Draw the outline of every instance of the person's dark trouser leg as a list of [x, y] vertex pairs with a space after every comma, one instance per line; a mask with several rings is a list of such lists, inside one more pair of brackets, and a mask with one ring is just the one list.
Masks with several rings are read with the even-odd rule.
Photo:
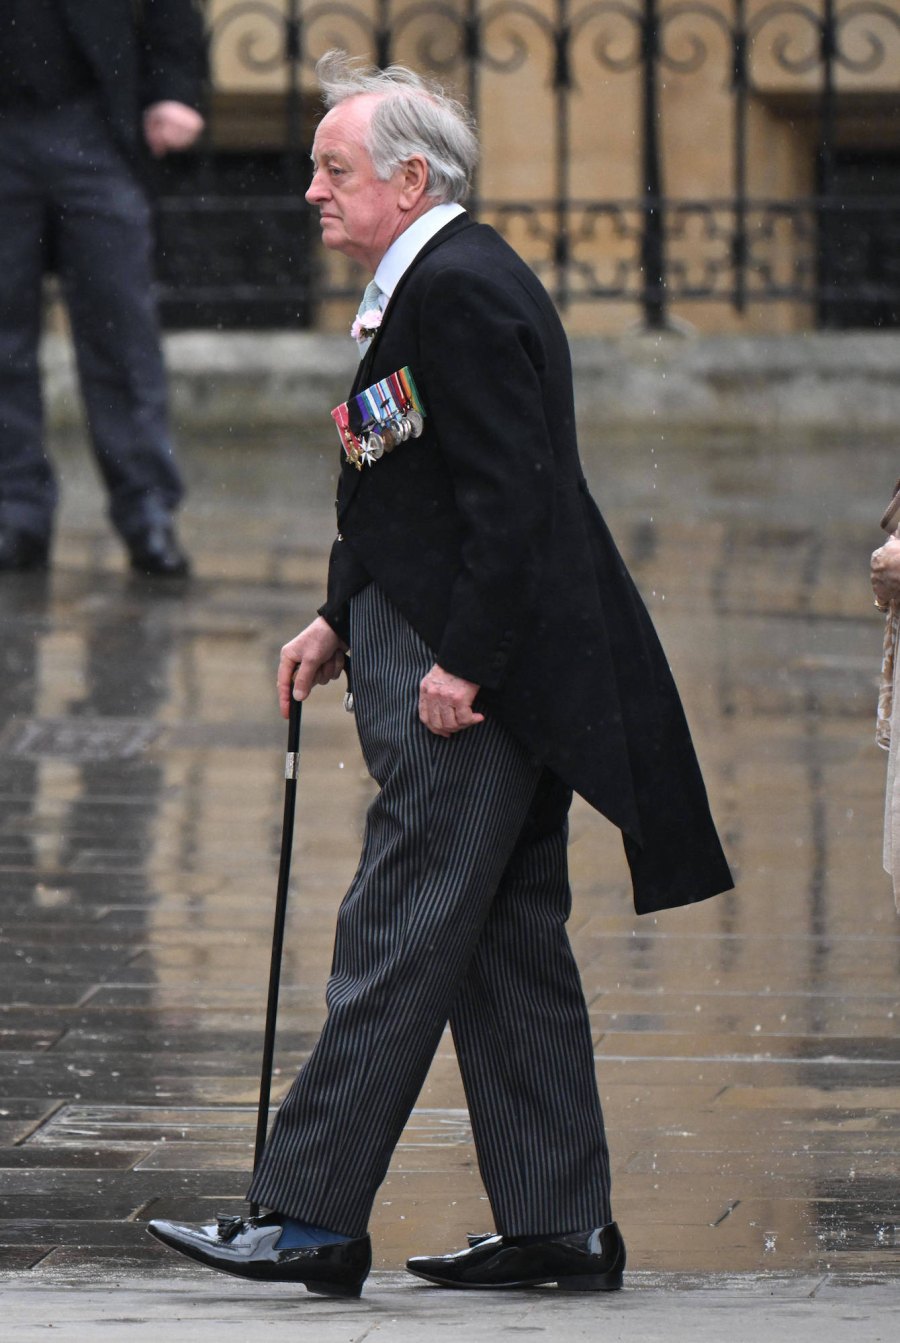
[[71, 318], [82, 391], [95, 454], [109, 492], [111, 521], [126, 540], [174, 511], [184, 491], [174, 456], [168, 416], [166, 375], [161, 351], [152, 266], [152, 229], [148, 204], [138, 181], [117, 150], [98, 111], [89, 101], [79, 103], [56, 147], [55, 160], [59, 268]]
[[23, 125], [11, 113], [0, 114], [0, 339], [0, 525], [43, 539], [49, 538], [57, 496], [53, 472], [44, 450], [42, 409], [38, 355], [41, 315], [45, 208], [39, 176], [40, 172], [27, 120]]
[[556, 1234], [602, 1226], [611, 1221], [609, 1154], [595, 1077], [592, 1035], [582, 986], [565, 927], [571, 904], [567, 870], [567, 814], [572, 792], [547, 772], [543, 777], [528, 821], [502, 879], [450, 1019], [471, 1117], [479, 1163], [499, 1232], [509, 1235]]
[[332, 972], [327, 991], [329, 1014], [319, 1042], [281, 1108], [248, 1196], [264, 1207], [352, 1236], [364, 1234], [374, 1197], [423, 1082], [505, 868], [527, 816], [541, 770], [503, 728], [491, 720], [447, 740], [435, 737], [417, 721], [418, 684], [433, 662], [433, 655], [372, 584], [353, 600], [354, 692], [358, 730], [368, 766], [382, 790], [370, 809], [360, 867], [340, 910]]

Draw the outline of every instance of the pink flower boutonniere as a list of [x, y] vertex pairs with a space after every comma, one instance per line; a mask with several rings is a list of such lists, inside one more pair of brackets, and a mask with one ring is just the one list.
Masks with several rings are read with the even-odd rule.
[[372, 340], [381, 324], [383, 315], [381, 308], [372, 308], [358, 315], [351, 325], [351, 336], [359, 343]]

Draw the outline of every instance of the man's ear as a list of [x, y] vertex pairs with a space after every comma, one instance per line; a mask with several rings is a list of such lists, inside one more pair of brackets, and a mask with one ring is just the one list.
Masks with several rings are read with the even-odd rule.
[[426, 190], [428, 178], [428, 164], [422, 155], [414, 155], [401, 165], [401, 190], [398, 202], [401, 210], [408, 211], [414, 209], [420, 202]]

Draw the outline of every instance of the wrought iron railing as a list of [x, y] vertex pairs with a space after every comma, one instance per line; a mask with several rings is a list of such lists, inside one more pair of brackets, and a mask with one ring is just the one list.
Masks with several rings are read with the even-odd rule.
[[[630, 303], [651, 329], [666, 326], [673, 306], [707, 301], [743, 314], [752, 303], [808, 305], [822, 325], [846, 325], [862, 311], [874, 325], [900, 323], [900, 0], [333, 0], [209, 0], [211, 54], [219, 80], [277, 88], [283, 120], [283, 190], [270, 198], [236, 199], [208, 189], [200, 206], [203, 217], [267, 216], [269, 235], [294, 228], [299, 244], [292, 274], [279, 276], [280, 292], [296, 298], [298, 320], [309, 320], [315, 307], [356, 292], [357, 276], [309, 258], [303, 190], [307, 180], [310, 125], [315, 106], [313, 67], [322, 51], [336, 45], [385, 65], [397, 59], [437, 75], [463, 92], [478, 118], [488, 161], [501, 128], [510, 152], [508, 87], [526, 78], [546, 109], [537, 139], [515, 152], [541, 169], [542, 189], [533, 193], [485, 166], [475, 186], [472, 210], [512, 237], [563, 308], [594, 302]], [[632, 188], [609, 195], [604, 189], [609, 148], [604, 125], [585, 126], [598, 107], [616, 105], [620, 89], [622, 114], [633, 116]], [[806, 181], [767, 189], [770, 166], [759, 122], [769, 116], [783, 130], [792, 117]], [[690, 122], [704, 112], [715, 116], [717, 191], [690, 171]], [[845, 166], [868, 150], [877, 151], [877, 179], [864, 194], [848, 188]], [[192, 214], [195, 198], [190, 193], [162, 201], [163, 232]], [[273, 284], [256, 276], [242, 286], [249, 306], [263, 301]], [[589, 95], [598, 80], [606, 84], [606, 104]], [[677, 128], [678, 153], [668, 144], [671, 127]], [[850, 149], [843, 129], [854, 126]]]

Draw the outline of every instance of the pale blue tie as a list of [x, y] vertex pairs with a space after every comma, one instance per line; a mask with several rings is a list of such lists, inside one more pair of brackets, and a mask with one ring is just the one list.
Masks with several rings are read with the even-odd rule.
[[[380, 299], [383, 293], [374, 278], [366, 287], [357, 314], [358, 318], [364, 313], [374, 309], [381, 310]], [[359, 355], [361, 359], [371, 343], [371, 338], [367, 338], [358, 342]]]

